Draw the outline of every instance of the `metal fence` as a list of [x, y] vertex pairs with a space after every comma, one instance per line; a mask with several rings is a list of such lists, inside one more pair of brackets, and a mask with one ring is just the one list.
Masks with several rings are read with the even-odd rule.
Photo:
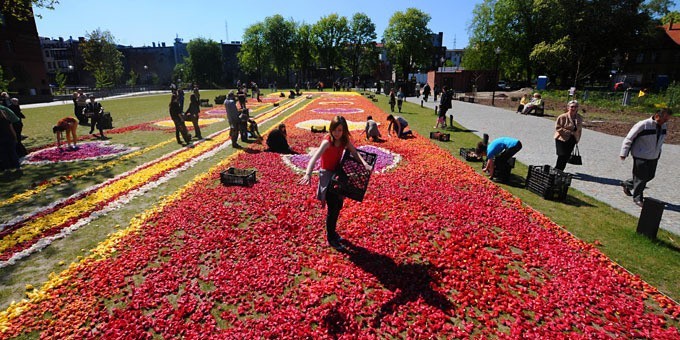
[[93, 95], [98, 98], [108, 97], [133, 93], [139, 93], [155, 91], [170, 90], [167, 86], [155, 85], [147, 85], [145, 86], [130, 86], [104, 89], [81, 87], [69, 87], [62, 89], [52, 89], [52, 93], [54, 97], [54, 101], [67, 100], [72, 99], [73, 93], [80, 89], [82, 89], [86, 95]]

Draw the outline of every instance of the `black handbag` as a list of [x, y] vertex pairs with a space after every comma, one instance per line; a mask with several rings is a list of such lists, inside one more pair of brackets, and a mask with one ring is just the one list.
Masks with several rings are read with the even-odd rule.
[[578, 145], [575, 145], [575, 146], [568, 160], [568, 163], [574, 165], [582, 165], [582, 158], [579, 151]]

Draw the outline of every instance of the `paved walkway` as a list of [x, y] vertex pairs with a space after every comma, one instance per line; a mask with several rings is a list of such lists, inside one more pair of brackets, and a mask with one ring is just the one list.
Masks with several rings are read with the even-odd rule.
[[[524, 164], [531, 165], [547, 164], [554, 166], [556, 159], [553, 135], [555, 117], [540, 117], [517, 114], [510, 110], [453, 100], [454, 120], [481, 137], [483, 133], [488, 133], [491, 139], [502, 136], [511, 136], [522, 140], [523, 148], [515, 157]], [[584, 163], [582, 166], [567, 165], [566, 171], [575, 175], [571, 187], [634, 216], [639, 217], [641, 209], [633, 203], [632, 198], [624, 195], [619, 181], [632, 176], [632, 156], [623, 161], [619, 160], [619, 153], [623, 138], [585, 129], [579, 144]], [[645, 195], [667, 203], [660, 225], [661, 228], [680, 236], [680, 182], [676, 177], [680, 168], [680, 146], [665, 144], [659, 163], [655, 179], [648, 183]], [[411, 96], [407, 101], [420, 104], [420, 99]], [[434, 109], [435, 103], [431, 100], [423, 105]]]

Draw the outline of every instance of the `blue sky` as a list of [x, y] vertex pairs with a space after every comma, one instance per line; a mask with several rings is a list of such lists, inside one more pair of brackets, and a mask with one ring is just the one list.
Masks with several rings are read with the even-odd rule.
[[151, 46], [152, 42], [164, 42], [170, 46], [177, 35], [186, 42], [199, 37], [212, 39], [219, 42], [240, 40], [245, 28], [270, 16], [278, 14], [298, 22], [314, 23], [324, 16], [334, 13], [351, 18], [356, 12], [363, 12], [371, 18], [376, 26], [376, 33], [380, 39], [393, 13], [415, 7], [431, 16], [429, 27], [432, 32], [444, 32], [444, 45], [453, 49], [455, 36], [455, 48], [465, 48], [468, 41], [467, 28], [470, 22], [474, 6], [482, 1], [438, 0], [410, 1], [399, 0], [383, 1], [360, 0], [318, 1], [284, 0], [228, 1], [199, 0], [189, 1], [164, 0], [115, 0], [61, 0], [54, 10], [35, 9], [43, 18], [35, 18], [39, 35], [44, 37], [74, 39], [98, 28], [110, 31], [120, 45]]

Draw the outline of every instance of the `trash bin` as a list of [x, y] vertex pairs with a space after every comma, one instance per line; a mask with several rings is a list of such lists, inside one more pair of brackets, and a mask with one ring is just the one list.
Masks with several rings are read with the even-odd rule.
[[656, 238], [665, 205], [665, 203], [659, 200], [651, 198], [645, 198], [636, 231], [638, 233], [654, 239]]
[[630, 105], [631, 97], [631, 93], [630, 89], [626, 89], [624, 92], [623, 96], [622, 103], [623, 106], [627, 106]]

